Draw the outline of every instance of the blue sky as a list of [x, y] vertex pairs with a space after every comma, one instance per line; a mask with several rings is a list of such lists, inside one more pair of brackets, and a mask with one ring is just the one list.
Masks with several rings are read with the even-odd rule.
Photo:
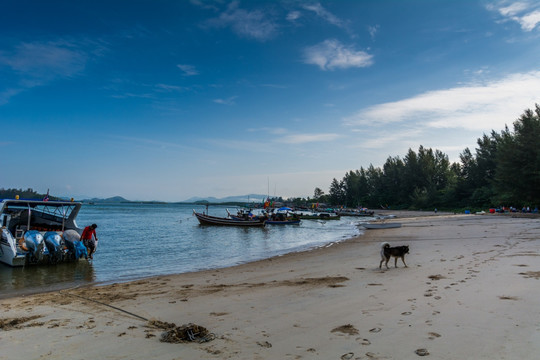
[[333, 178], [341, 179], [347, 171], [384, 163], [388, 156], [404, 156], [410, 147], [416, 151], [420, 145], [441, 150], [455, 162], [466, 147], [474, 149], [478, 138], [492, 130], [500, 131], [540, 101], [540, 1], [415, 0], [327, 1], [130, 1], [17, 1], [4, 1], [0, 15], [0, 153], [0, 187], [30, 188], [55, 195], [108, 197], [118, 195], [134, 200], [182, 201], [193, 196], [224, 196], [254, 193], [293, 197], [311, 197], [316, 186], [326, 192]]

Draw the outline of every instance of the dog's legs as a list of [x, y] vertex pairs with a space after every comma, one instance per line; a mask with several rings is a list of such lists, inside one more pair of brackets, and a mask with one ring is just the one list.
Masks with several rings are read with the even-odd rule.
[[398, 257], [395, 257], [395, 268], [397, 268], [397, 265]]
[[[401, 257], [401, 258], [403, 262], [405, 267], [408, 267], [406, 263], [405, 264], [404, 256]], [[397, 263], [397, 258], [396, 261]]]
[[382, 266], [382, 265], [385, 259], [384, 258], [380, 261], [380, 265], [379, 267], [381, 270]]

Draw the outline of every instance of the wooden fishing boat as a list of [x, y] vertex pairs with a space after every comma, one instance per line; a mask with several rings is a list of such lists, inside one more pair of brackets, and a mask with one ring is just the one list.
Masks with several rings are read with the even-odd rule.
[[264, 226], [266, 222], [258, 220], [243, 220], [228, 218], [212, 216], [202, 213], [198, 213], [193, 210], [194, 215], [196, 216], [198, 220], [201, 225], [208, 225], [231, 226], [236, 226], [251, 227]]

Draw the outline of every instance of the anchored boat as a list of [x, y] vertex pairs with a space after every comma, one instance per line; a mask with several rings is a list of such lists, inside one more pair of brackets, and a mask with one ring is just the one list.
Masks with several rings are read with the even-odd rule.
[[20, 266], [36, 264], [54, 264], [62, 262], [75, 261], [86, 256], [86, 249], [80, 240], [81, 229], [76, 225], [76, 218], [82, 205], [81, 202], [65, 201], [3, 199], [0, 203], [0, 222], [1, 226], [0, 247], [0, 262], [13, 266]]
[[211, 216], [204, 213], [199, 213], [193, 210], [193, 214], [198, 218], [200, 225], [212, 225], [233, 226], [256, 227], [265, 225], [265, 221], [257, 219], [253, 220], [248, 219], [244, 220], [245, 219], [239, 219], [220, 217]]

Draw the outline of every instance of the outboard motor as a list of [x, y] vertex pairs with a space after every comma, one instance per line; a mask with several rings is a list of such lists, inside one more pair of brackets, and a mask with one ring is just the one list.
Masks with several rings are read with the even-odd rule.
[[63, 236], [64, 241], [66, 246], [68, 250], [69, 257], [73, 260], [77, 260], [84, 256], [86, 259], [88, 255], [86, 247], [82, 243], [80, 240], [80, 236], [78, 232], [72, 229], [64, 231]]
[[49, 253], [49, 261], [52, 263], [56, 263], [62, 260], [62, 254], [63, 256], [62, 247], [62, 238], [57, 232], [53, 231], [49, 231], [44, 234], [44, 241]]
[[44, 251], [44, 240], [43, 236], [39, 231], [33, 230], [29, 230], [24, 233], [25, 244], [32, 257], [32, 261], [34, 262], [42, 260]]

